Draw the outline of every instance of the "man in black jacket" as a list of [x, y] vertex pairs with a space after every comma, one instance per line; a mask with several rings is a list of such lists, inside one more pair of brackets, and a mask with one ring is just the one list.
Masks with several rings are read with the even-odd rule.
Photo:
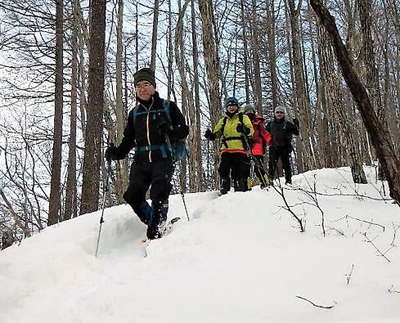
[[[182, 114], [175, 103], [171, 101], [166, 101], [159, 97], [156, 87], [154, 72], [149, 68], [142, 68], [134, 74], [134, 84], [136, 92], [137, 104], [130, 112], [121, 144], [117, 147], [112, 144], [107, 149], [105, 154], [106, 160], [117, 160], [124, 159], [131, 149], [135, 146], [135, 156], [131, 168], [128, 188], [124, 195], [124, 199], [133, 209], [141, 221], [147, 225], [147, 239], [155, 239], [160, 238], [167, 218], [169, 194], [172, 188], [171, 181], [174, 170], [174, 158], [171, 147], [174, 143], [188, 135], [189, 129]], [[145, 199], [146, 193], [151, 185], [150, 198], [152, 202], [151, 207]]]
[[284, 171], [285, 171], [285, 176], [286, 184], [291, 184], [292, 182], [291, 178], [292, 176], [290, 161], [290, 155], [293, 150], [292, 144], [291, 143], [293, 135], [299, 135], [299, 123], [297, 119], [293, 119], [293, 123], [288, 121], [285, 119], [286, 111], [285, 107], [279, 105], [275, 110], [274, 119], [267, 124], [266, 129], [272, 136], [272, 143], [269, 149], [269, 171], [268, 171], [271, 181], [273, 180], [279, 158], [281, 158]]

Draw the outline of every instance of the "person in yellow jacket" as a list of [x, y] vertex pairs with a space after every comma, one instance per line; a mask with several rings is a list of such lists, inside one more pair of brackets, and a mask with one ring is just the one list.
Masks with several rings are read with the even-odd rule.
[[221, 137], [221, 160], [218, 171], [220, 176], [220, 190], [221, 194], [226, 194], [230, 189], [231, 182], [229, 177], [232, 177], [235, 191], [248, 191], [247, 183], [250, 173], [249, 144], [254, 132], [252, 124], [247, 115], [239, 112], [239, 105], [238, 100], [234, 97], [228, 97], [225, 101], [226, 116], [220, 119], [216, 125], [213, 132], [208, 128], [205, 133], [205, 138], [209, 140], [214, 140]]

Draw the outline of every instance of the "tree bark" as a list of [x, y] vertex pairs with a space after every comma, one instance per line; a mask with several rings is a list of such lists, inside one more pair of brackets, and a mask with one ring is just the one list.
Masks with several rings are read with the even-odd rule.
[[[209, 106], [210, 112], [211, 125], [213, 128], [216, 124], [220, 115], [220, 107], [221, 103], [219, 83], [220, 77], [219, 73], [220, 69], [217, 53], [213, 23], [213, 8], [211, 0], [199, 0], [198, 3], [202, 21], [202, 27], [203, 31], [202, 35], [204, 51], [204, 57], [208, 83], [210, 107]], [[214, 158], [214, 174], [213, 178], [217, 178], [218, 158]], [[218, 156], [218, 147], [216, 142], [214, 140], [213, 145], [214, 156]]]
[[56, 56], [55, 102], [54, 125], [53, 147], [51, 173], [51, 185], [49, 205], [49, 212], [47, 224], [49, 226], [59, 222], [61, 213], [60, 207], [61, 205], [61, 189], [60, 184], [61, 170], [62, 136], [63, 114], [63, 39], [64, 35], [63, 26], [63, 0], [57, 0], [56, 5]]
[[76, 172], [76, 137], [77, 115], [77, 93], [78, 71], [78, 43], [79, 23], [78, 0], [73, 0], [72, 4], [73, 24], [71, 44], [72, 50], [72, 57], [71, 66], [72, 70], [71, 77], [71, 101], [70, 124], [69, 149], [68, 161], [67, 178], [65, 205], [65, 212], [63, 220], [67, 220], [76, 216], [77, 205]]
[[105, 24], [106, 0], [92, 0], [92, 12], [90, 26], [89, 76], [88, 105], [87, 127], [86, 128], [83, 175], [82, 196], [80, 214], [92, 212], [98, 210], [99, 187], [101, 160], [101, 150], [103, 123], [104, 99], [104, 73], [105, 51]]
[[159, 0], [155, 0], [154, 2], [153, 23], [152, 37], [151, 58], [151, 62], [150, 66], [153, 71], [155, 71], [156, 66], [157, 50], [157, 42], [158, 30], [159, 10]]
[[[123, 0], [118, 0], [118, 8], [117, 31], [117, 41], [116, 64], [116, 94], [115, 92], [116, 100], [116, 142], [121, 142], [122, 140], [126, 121], [126, 117], [123, 102], [122, 70], [123, 42], [123, 14], [124, 4]], [[125, 203], [123, 196], [128, 184], [128, 167], [127, 160], [123, 159], [116, 163], [117, 169], [117, 176], [116, 187], [117, 199], [119, 204]]]

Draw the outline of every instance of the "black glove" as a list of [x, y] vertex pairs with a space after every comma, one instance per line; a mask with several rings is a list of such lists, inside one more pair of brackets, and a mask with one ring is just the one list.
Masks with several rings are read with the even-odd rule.
[[241, 124], [238, 124], [236, 129], [238, 133], [239, 132], [242, 133], [246, 135], [248, 135], [250, 133], [250, 129], [244, 126], [244, 125], [240, 123]]
[[299, 120], [296, 118], [294, 118], [293, 121], [294, 125], [298, 128], [299, 128]]
[[189, 127], [185, 124], [179, 124], [179, 125], [169, 132], [170, 137], [172, 141], [178, 141], [178, 140], [186, 138], [189, 133]]
[[111, 143], [107, 149], [106, 148], [105, 155], [105, 159], [109, 162], [111, 162], [111, 160], [118, 160], [118, 151], [117, 147], [115, 147], [114, 143]]
[[211, 141], [216, 139], [216, 135], [209, 129], [207, 129], [204, 135], [205, 138], [209, 140], [211, 140]]

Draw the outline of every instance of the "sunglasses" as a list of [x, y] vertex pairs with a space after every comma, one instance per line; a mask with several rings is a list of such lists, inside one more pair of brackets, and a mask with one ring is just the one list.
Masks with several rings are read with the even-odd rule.
[[285, 114], [285, 113], [281, 111], [277, 111], [274, 113], [279, 114]]

